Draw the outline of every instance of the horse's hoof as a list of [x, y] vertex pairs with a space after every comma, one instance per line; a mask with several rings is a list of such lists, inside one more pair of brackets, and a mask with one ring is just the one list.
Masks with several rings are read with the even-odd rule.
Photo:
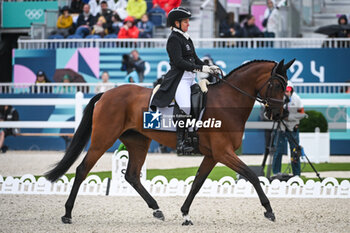
[[192, 221], [190, 220], [185, 220], [182, 224], [182, 226], [186, 226], [193, 225]]
[[71, 224], [72, 222], [72, 218], [67, 218], [69, 217], [62, 216], [61, 219], [63, 223], [67, 224]]
[[264, 212], [264, 216], [271, 221], [275, 222], [273, 221], [275, 221], [275, 216], [273, 212]]
[[153, 212], [153, 216], [157, 219], [164, 221], [165, 219], [164, 215], [163, 215], [162, 211], [158, 210], [156, 210]]

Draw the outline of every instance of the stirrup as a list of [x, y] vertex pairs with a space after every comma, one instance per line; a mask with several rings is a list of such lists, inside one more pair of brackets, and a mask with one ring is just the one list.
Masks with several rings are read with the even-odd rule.
[[182, 155], [190, 155], [194, 153], [195, 149], [193, 146], [189, 145], [184, 141], [184, 142], [177, 146], [177, 154]]

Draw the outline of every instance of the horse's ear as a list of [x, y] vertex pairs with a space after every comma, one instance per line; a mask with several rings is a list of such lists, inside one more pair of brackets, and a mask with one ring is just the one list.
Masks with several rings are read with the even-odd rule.
[[296, 59], [295, 58], [293, 59], [285, 65], [284, 64], [284, 69], [286, 72], [295, 61]]
[[282, 59], [278, 64], [275, 70], [276, 73], [281, 74], [283, 73], [284, 61], [284, 59]]

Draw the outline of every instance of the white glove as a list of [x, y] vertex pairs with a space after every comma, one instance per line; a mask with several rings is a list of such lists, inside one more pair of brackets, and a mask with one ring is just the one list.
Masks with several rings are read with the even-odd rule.
[[220, 74], [221, 73], [221, 69], [217, 66], [215, 65], [211, 65], [210, 68], [211, 69], [213, 70], [215, 74]]
[[207, 65], [203, 65], [202, 68], [201, 72], [209, 74], [213, 74], [213, 70], [208, 66]]

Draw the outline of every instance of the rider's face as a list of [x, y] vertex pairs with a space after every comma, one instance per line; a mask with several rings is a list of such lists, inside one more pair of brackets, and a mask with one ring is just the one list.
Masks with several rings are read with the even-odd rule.
[[189, 23], [189, 19], [185, 19], [181, 21], [181, 29], [183, 32], [187, 32], [188, 31]]

